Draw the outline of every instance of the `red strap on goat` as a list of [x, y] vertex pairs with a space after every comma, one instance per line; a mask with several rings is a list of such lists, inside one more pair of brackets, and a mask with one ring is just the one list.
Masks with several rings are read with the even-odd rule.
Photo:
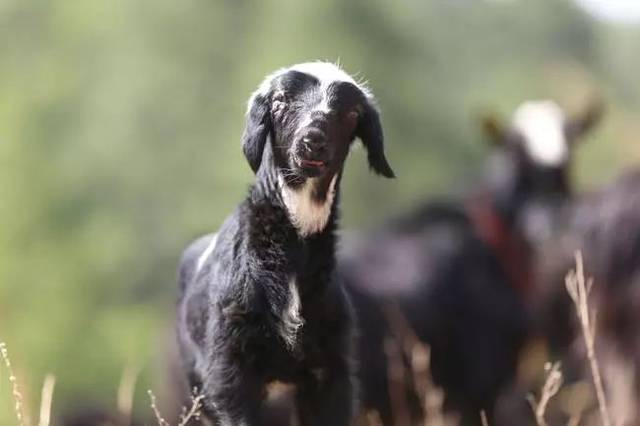
[[489, 200], [485, 197], [478, 197], [468, 203], [467, 210], [472, 223], [480, 239], [493, 249], [503, 269], [514, 287], [521, 292], [526, 294], [530, 292], [533, 283], [532, 274], [530, 249], [520, 235], [508, 226]]

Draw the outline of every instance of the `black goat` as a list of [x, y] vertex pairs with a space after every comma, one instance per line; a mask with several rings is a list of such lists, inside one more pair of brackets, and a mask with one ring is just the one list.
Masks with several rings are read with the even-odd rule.
[[352, 308], [344, 290], [335, 277], [335, 251], [339, 186], [344, 164], [351, 144], [358, 136], [368, 152], [369, 163], [374, 172], [387, 177], [394, 177], [383, 151], [383, 134], [379, 116], [370, 92], [333, 64], [317, 62], [296, 65], [276, 72], [268, 77], [250, 99], [246, 127], [242, 140], [243, 151], [257, 177], [247, 197], [214, 235], [203, 237], [192, 244], [184, 253], [179, 270], [178, 336], [183, 363], [191, 386], [203, 393], [206, 415], [220, 425], [253, 425], [261, 423], [261, 404], [268, 384], [278, 381], [295, 385], [297, 414], [302, 425], [348, 425], [354, 412], [354, 390], [352, 362]]
[[613, 424], [636, 424], [640, 418], [639, 402], [640, 394], [640, 168], [627, 173], [603, 189], [583, 197], [568, 213], [567, 229], [555, 239], [554, 260], [545, 274], [543, 293], [538, 314], [541, 325], [542, 335], [547, 339], [552, 359], [562, 359], [566, 381], [582, 380], [590, 382], [591, 376], [584, 364], [586, 354], [579, 324], [576, 319], [575, 308], [565, 288], [564, 279], [568, 271], [575, 268], [574, 253], [579, 250], [583, 253], [585, 277], [593, 279], [592, 294], [589, 308], [598, 312], [596, 327], [596, 346], [609, 403]]
[[[352, 297], [361, 328], [359, 343], [364, 406], [379, 412], [384, 424], [393, 424], [387, 361], [383, 348], [386, 338], [392, 334], [385, 313], [389, 307], [402, 313], [417, 338], [431, 347], [431, 369], [434, 381], [443, 388], [446, 396], [445, 407], [459, 413], [463, 424], [480, 423], [479, 411], [484, 409], [490, 416], [498, 390], [514, 371], [520, 349], [528, 333], [529, 321], [523, 297], [531, 286], [531, 240], [553, 232], [553, 215], [570, 195], [568, 171], [572, 145], [596, 120], [599, 108], [593, 108], [580, 119], [567, 120], [557, 104], [548, 101], [525, 103], [515, 112], [511, 127], [503, 129], [493, 120], [485, 120], [485, 126], [499, 147], [487, 184], [474, 196], [462, 201], [432, 202], [368, 235], [357, 238], [345, 245], [339, 270]], [[414, 402], [412, 411], [420, 417], [421, 409]], [[409, 401], [416, 401], [416, 395], [408, 389]]]

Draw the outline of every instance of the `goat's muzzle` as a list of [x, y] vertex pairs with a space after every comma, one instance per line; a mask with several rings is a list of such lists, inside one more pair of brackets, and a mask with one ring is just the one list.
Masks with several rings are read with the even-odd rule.
[[325, 170], [329, 163], [330, 159], [330, 153], [325, 132], [315, 127], [309, 127], [300, 132], [295, 145], [295, 151], [296, 163], [304, 172], [307, 176], [312, 177], [317, 176]]

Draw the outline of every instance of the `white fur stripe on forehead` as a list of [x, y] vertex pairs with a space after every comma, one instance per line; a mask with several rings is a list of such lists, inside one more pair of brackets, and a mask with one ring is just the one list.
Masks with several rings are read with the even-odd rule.
[[564, 132], [565, 116], [560, 107], [554, 101], [531, 101], [522, 104], [514, 113], [511, 126], [520, 133], [524, 139], [524, 146], [528, 154], [533, 161], [544, 166], [560, 166], [568, 160], [569, 154], [569, 145]]
[[368, 99], [373, 100], [373, 95], [366, 85], [363, 81], [358, 82], [337, 65], [329, 62], [318, 61], [314, 62], [302, 63], [280, 69], [271, 74], [266, 77], [258, 88], [251, 96], [249, 102], [249, 109], [256, 95], [266, 95], [270, 89], [273, 80], [289, 71], [296, 71], [310, 75], [318, 79], [322, 87], [326, 87], [334, 82], [345, 82], [352, 83], [362, 91]]

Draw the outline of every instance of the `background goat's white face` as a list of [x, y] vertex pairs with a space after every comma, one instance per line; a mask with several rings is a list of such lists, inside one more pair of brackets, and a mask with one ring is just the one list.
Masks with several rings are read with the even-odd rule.
[[[505, 165], [496, 167], [495, 171], [509, 177], [510, 184], [519, 186], [519, 190], [542, 197], [559, 195], [565, 198], [570, 192], [568, 177], [571, 157], [575, 145], [599, 120], [602, 114], [602, 105], [598, 100], [592, 101], [583, 112], [569, 118], [555, 102], [549, 100], [524, 102], [513, 115], [510, 125], [504, 125], [494, 117], [485, 117], [484, 124], [485, 130], [495, 145], [499, 147], [499, 153]], [[504, 172], [505, 167], [510, 170]]]
[[375, 108], [371, 94], [337, 66], [329, 63], [316, 62], [297, 65], [277, 72], [267, 78], [250, 99], [247, 124], [243, 138], [243, 149], [253, 170], [257, 171], [260, 165], [265, 144], [270, 140], [275, 164], [288, 186], [297, 186], [303, 184], [307, 178], [323, 177], [332, 178], [341, 170], [348, 153], [350, 145], [356, 137], [360, 137], [367, 151], [371, 168], [376, 172], [390, 178], [394, 175], [386, 160], [383, 149], [383, 135], [378, 112]]

